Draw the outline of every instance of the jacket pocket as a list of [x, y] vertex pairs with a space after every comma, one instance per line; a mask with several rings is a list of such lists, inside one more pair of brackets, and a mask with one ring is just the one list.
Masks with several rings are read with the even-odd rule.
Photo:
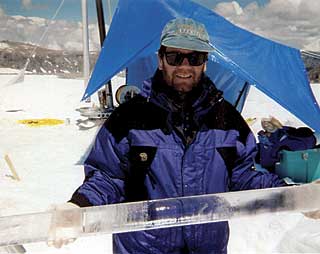
[[154, 179], [150, 171], [150, 167], [154, 159], [157, 149], [156, 147], [146, 146], [131, 146], [129, 153], [129, 169], [128, 174], [126, 178], [125, 186], [126, 200], [130, 202], [144, 200], [150, 199], [149, 198], [148, 192], [145, 183], [146, 175], [149, 175], [151, 182], [155, 185]]

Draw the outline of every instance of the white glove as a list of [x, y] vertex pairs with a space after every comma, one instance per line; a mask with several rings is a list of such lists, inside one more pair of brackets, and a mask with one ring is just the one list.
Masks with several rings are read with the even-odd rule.
[[48, 240], [47, 242], [48, 246], [53, 246], [57, 248], [61, 248], [61, 246], [74, 242], [79, 235], [82, 231], [82, 215], [81, 211], [78, 206], [72, 203], [68, 202], [69, 203], [58, 204], [60, 205], [54, 205], [52, 209], [52, 216], [51, 223], [48, 235]]
[[[303, 213], [304, 216], [311, 219], [320, 219], [320, 210], [314, 210], [316, 211], [307, 212]], [[313, 181], [312, 184], [320, 184], [320, 179]], [[320, 193], [319, 194], [320, 196]]]
[[315, 210], [317, 211], [307, 212], [303, 213], [305, 217], [312, 219], [320, 219], [320, 210]]

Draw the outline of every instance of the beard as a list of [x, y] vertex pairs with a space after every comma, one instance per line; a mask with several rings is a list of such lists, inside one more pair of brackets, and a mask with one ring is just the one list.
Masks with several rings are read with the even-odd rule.
[[164, 69], [163, 72], [163, 77], [167, 84], [169, 86], [173, 87], [176, 91], [184, 93], [191, 91], [193, 88], [197, 86], [200, 80], [201, 76], [202, 73], [197, 75], [196, 71], [190, 70], [186, 71], [178, 70], [180, 71], [175, 70], [171, 73]]

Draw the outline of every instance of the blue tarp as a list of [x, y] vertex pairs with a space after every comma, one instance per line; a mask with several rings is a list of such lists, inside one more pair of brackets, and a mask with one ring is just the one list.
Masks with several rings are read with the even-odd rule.
[[[121, 70], [128, 68], [128, 84], [140, 86], [143, 80], [152, 76], [157, 66], [156, 52], [159, 47], [160, 35], [165, 24], [170, 20], [177, 17], [189, 17], [205, 24], [215, 49], [209, 56], [207, 74], [224, 93], [224, 97], [234, 105], [246, 82], [256, 87], [315, 130], [320, 132], [320, 110], [309, 84], [306, 71], [299, 50], [269, 40], [240, 28], [234, 25], [214, 12], [189, 0], [119, 0], [111, 25], [84, 95], [83, 100], [91, 95], [106, 83]], [[243, 97], [237, 109], [241, 110], [245, 97]], [[244, 94], [248, 93], [246, 88]]]

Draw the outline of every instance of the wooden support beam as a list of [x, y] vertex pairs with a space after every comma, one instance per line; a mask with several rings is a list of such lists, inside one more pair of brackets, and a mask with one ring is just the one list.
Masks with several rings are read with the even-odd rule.
[[5, 160], [12, 174], [13, 179], [19, 181], [21, 180], [17, 173], [17, 172], [8, 154], [7, 153], [4, 157]]

